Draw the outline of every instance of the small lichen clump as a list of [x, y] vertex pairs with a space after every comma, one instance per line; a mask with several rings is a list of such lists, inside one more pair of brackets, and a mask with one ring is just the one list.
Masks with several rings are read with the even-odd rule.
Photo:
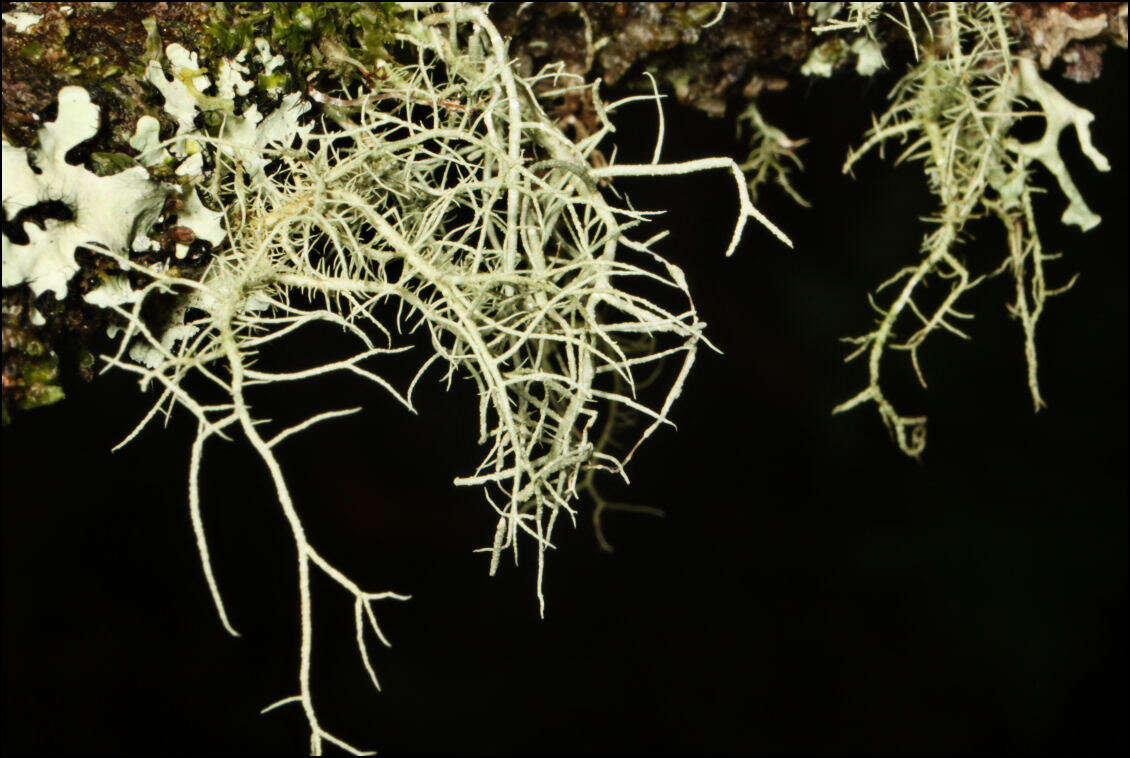
[[[1099, 171], [1109, 171], [1109, 164], [1092, 143], [1089, 126], [1094, 115], [1074, 105], [1041, 79], [1033, 59], [1017, 55], [1016, 42], [997, 4], [957, 3], [942, 7], [927, 18], [926, 34], [914, 40], [922, 58], [893, 88], [890, 108], [878, 118], [865, 143], [850, 153], [843, 170], [848, 173], [862, 156], [892, 140], [907, 145], [897, 160], [920, 161], [939, 206], [932, 231], [923, 239], [921, 261], [902, 269], [878, 287], [878, 293], [891, 287], [896, 293], [886, 306], [871, 301], [881, 316], [873, 332], [848, 340], [857, 346], [847, 360], [866, 354], [869, 380], [865, 389], [834, 409], [838, 413], [872, 402], [901, 450], [912, 457], [920, 456], [926, 445], [926, 417], [902, 415], [886, 396], [881, 378], [882, 360], [889, 349], [908, 353], [920, 382], [925, 386], [919, 351], [926, 338], [940, 330], [968, 340], [957, 322], [971, 317], [957, 308], [960, 297], [984, 278], [972, 274], [956, 252], [968, 221], [982, 214], [998, 218], [1008, 241], [1005, 260], [993, 274], [1008, 270], [1016, 282], [1011, 312], [1022, 324], [1028, 371], [1027, 382], [1036, 410], [1045, 405], [1038, 386], [1035, 330], [1047, 298], [1071, 287], [1071, 281], [1057, 289], [1047, 285], [1043, 265], [1055, 257], [1043, 251], [1031, 200], [1039, 190], [1032, 173], [1033, 163], [1041, 163], [1055, 178], [1069, 202], [1061, 220], [1086, 231], [1098, 223], [1068, 173], [1058, 150], [1062, 130], [1071, 125], [1085, 155]], [[1046, 124], [1042, 138], [1025, 144], [1012, 136], [1011, 129], [1025, 116], [1040, 116]], [[920, 306], [923, 282], [936, 277], [949, 287], [944, 296], [930, 306]], [[856, 24], [866, 30], [867, 17], [860, 10]]]

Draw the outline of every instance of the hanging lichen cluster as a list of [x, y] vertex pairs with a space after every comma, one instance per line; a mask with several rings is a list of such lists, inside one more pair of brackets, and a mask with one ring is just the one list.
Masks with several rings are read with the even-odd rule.
[[[315, 633], [310, 577], [320, 573], [352, 598], [357, 652], [376, 686], [367, 644], [382, 636], [374, 602], [405, 596], [362, 589], [309, 541], [275, 449], [292, 435], [360, 409], [326, 408], [271, 422], [256, 416], [255, 401], [264, 388], [344, 371], [377, 385], [410, 411], [419, 380], [470, 381], [477, 387], [480, 465], [454, 482], [481, 489], [492, 525], [482, 546], [492, 573], [525, 543], [537, 557], [537, 597], [556, 525], [575, 520], [588, 493], [601, 544], [600, 517], [607, 509], [647, 510], [601, 497], [598, 475], [621, 476], [641, 442], [666, 423], [701, 347], [710, 346], [682, 270], [656, 246], [664, 236], [617, 191], [616, 180], [722, 170], [734, 179], [740, 210], [727, 253], [734, 253], [751, 218], [789, 242], [753, 205], [759, 192], [781, 191], [805, 205], [794, 184], [806, 141], [767, 122], [755, 98], [800, 76], [871, 76], [888, 66], [906, 67], [886, 109], [843, 164], [846, 172], [869, 153], [898, 146], [899, 160], [919, 163], [938, 207], [919, 250], [875, 292], [876, 328], [850, 340], [867, 365], [867, 385], [835, 411], [873, 404], [902, 452], [917, 457], [925, 447], [925, 419], [898, 411], [884, 393], [883, 366], [890, 351], [904, 351], [925, 384], [919, 351], [930, 335], [946, 332], [965, 339], [960, 299], [985, 276], [1008, 272], [1015, 282], [1011, 311], [1021, 325], [1029, 391], [1040, 408], [1035, 329], [1048, 297], [1070, 286], [1070, 277], [1049, 274], [1032, 201], [1043, 167], [1067, 200], [1061, 221], [1088, 230], [1098, 223], [1060, 157], [1060, 137], [1069, 129], [1096, 170], [1110, 169], [1090, 137], [1091, 114], [1069, 102], [1041, 77], [1040, 69], [1063, 57], [1077, 80], [1098, 75], [1093, 46], [1107, 37], [1126, 42], [1125, 4], [1086, 15], [1022, 4], [814, 3], [807, 4], [647, 3], [457, 4], [287, 3], [21, 5], [4, 14], [4, 416], [62, 398], [58, 346], [78, 336], [77, 374], [112, 369], [133, 373], [154, 404], [127, 439], [176, 411], [196, 420], [186, 498], [204, 574], [222, 624], [235, 635], [211, 561], [201, 509], [200, 472], [205, 450], [221, 440], [244, 437], [264, 464], [295, 543], [299, 639], [294, 693], [275, 705], [298, 704], [309, 727], [311, 753], [329, 744], [355, 750], [322, 726], [310, 682]], [[715, 116], [734, 111], [751, 144], [741, 163], [724, 156], [665, 165], [661, 88]], [[258, 359], [309, 327], [329, 324], [356, 339], [353, 351], [327, 363], [266, 371]], [[657, 105], [656, 145], [647, 164], [616, 163], [614, 116], [619, 106], [643, 99]], [[1005, 241], [999, 260], [972, 263], [959, 253], [970, 220], [987, 215], [999, 220]], [[380, 374], [381, 361], [409, 359], [422, 351], [412, 383], [396, 387]], [[643, 91], [607, 105], [591, 75]], [[1043, 120], [1043, 137], [1020, 142], [1013, 130], [1025, 117]], [[925, 298], [924, 284], [941, 283], [941, 297]]]

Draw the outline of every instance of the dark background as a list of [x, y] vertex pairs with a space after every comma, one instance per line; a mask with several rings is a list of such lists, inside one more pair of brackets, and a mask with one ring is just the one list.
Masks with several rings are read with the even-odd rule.
[[[342, 591], [320, 578], [315, 581], [315, 688], [323, 722], [338, 735], [383, 753], [905, 753], [1107, 751], [1126, 750], [1127, 488], [1126, 55], [1112, 50], [1101, 82], [1085, 87], [1051, 77], [1068, 97], [1096, 111], [1095, 137], [1114, 169], [1097, 175], [1068, 134], [1061, 145], [1078, 184], [1104, 223], [1086, 235], [1056, 222], [1066, 202], [1055, 188], [1038, 202], [1045, 247], [1067, 255], [1048, 269], [1052, 285], [1082, 273], [1075, 291], [1051, 301], [1039, 328], [1042, 385], [1051, 408], [1034, 415], [1025, 384], [1021, 329], [1005, 312], [1012, 281], [992, 279], [968, 296], [973, 342], [935, 336], [922, 352], [930, 390], [921, 392], [901, 356], [885, 364], [895, 402], [931, 418], [929, 445], [920, 465], [897, 452], [871, 406], [834, 419], [829, 409], [865, 386], [864, 364], [843, 365], [840, 337], [868, 331], [873, 320], [864, 293], [914, 258], [931, 204], [917, 165], [897, 169], [866, 159], [851, 182], [837, 168], [883, 102], [890, 78], [866, 85], [849, 73], [765, 97], [765, 114], [792, 135], [810, 137], [798, 186], [815, 207], [801, 210], [770, 188], [759, 203], [796, 241], [794, 254], [753, 225], [735, 258], [722, 258], [737, 202], [726, 174], [624, 184], [638, 208], [671, 208], [662, 221], [673, 233], [661, 249], [685, 268], [710, 337], [726, 355], [703, 354], [673, 415], [680, 430], [657, 433], [633, 462], [631, 490], [608, 493], [666, 508], [666, 519], [612, 514], [606, 522], [616, 555], [599, 553], [586, 515], [576, 531], [563, 523], [546, 569], [547, 618], [537, 619], [533, 551], [491, 580], [477, 548], [490, 542], [494, 520], [478, 491], [455, 489], [449, 481], [477, 464], [472, 386], [422, 388], [417, 419], [372, 388], [344, 379], [270, 393], [255, 404], [261, 415], [366, 404], [362, 415], [322, 426], [284, 446], [281, 456], [314, 544], [367, 587], [411, 593], [414, 600], [377, 606], [393, 648], [373, 654], [385, 692], [371, 692], [352, 643], [352, 606]], [[298, 632], [293, 547], [262, 466], [243, 444], [214, 443], [205, 451], [204, 510], [218, 579], [240, 640], [224, 635], [207, 594], [187, 517], [185, 481], [192, 425], [182, 416], [110, 455], [109, 451], [148, 407], [128, 377], [110, 375], [3, 431], [3, 751], [10, 753], [263, 753], [305, 750], [306, 723], [295, 705], [260, 717], [259, 708], [296, 690]], [[670, 106], [666, 161], [742, 151], [731, 124]], [[649, 158], [655, 110], [641, 103], [621, 114], [620, 161]], [[986, 222], [962, 252], [979, 271], [994, 268], [1005, 250], [1000, 229]], [[335, 342], [317, 335], [289, 343], [289, 361], [314, 360]]]

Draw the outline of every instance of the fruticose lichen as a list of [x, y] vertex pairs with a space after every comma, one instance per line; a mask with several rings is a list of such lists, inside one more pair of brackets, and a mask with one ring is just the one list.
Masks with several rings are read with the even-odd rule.
[[[882, 360], [888, 350], [907, 351], [922, 386], [926, 384], [918, 352], [929, 335], [942, 330], [968, 340], [957, 322], [971, 317], [956, 307], [962, 295], [981, 281], [956, 253], [969, 220], [987, 214], [998, 218], [1007, 238], [1007, 254], [995, 274], [1008, 270], [1015, 280], [1015, 298], [1009, 309], [1023, 327], [1028, 386], [1036, 410], [1044, 406], [1038, 383], [1035, 331], [1047, 298], [1070, 288], [1073, 280], [1058, 288], [1046, 285], [1044, 263], [1056, 257], [1043, 251], [1031, 196], [1040, 191], [1031, 170], [1039, 162], [1054, 176], [1069, 203], [1060, 220], [1086, 231], [1100, 222], [1083, 201], [1060, 156], [1059, 139], [1065, 128], [1071, 126], [1083, 152], [1098, 171], [1109, 171], [1110, 165], [1092, 143], [1089, 126], [1094, 115], [1076, 106], [1041, 79], [1035, 60], [1018, 54], [1015, 37], [997, 4], [950, 3], [923, 17], [926, 32], [918, 34], [906, 23], [921, 58], [893, 88], [890, 108], [879, 117], [864, 144], [850, 153], [843, 170], [848, 173], [862, 156], [892, 140], [907, 144], [897, 161], [921, 161], [931, 190], [939, 200], [934, 229], [923, 240], [921, 261], [905, 267], [879, 286], [877, 293], [892, 287], [896, 294], [886, 306], [871, 301], [881, 318], [873, 332], [848, 340], [858, 347], [847, 357], [867, 356], [869, 383], [863, 391], [834, 408], [837, 413], [873, 402], [901, 451], [916, 458], [926, 445], [926, 417], [902, 415], [886, 397], [881, 378]], [[1012, 129], [1021, 118], [1042, 117], [1046, 128], [1041, 138], [1025, 144], [1012, 136]], [[919, 305], [923, 283], [934, 276], [949, 284], [947, 294], [930, 306]], [[878, 4], [853, 3], [854, 22], [862, 31]]]
[[[197, 421], [187, 488], [190, 514], [207, 584], [224, 628], [235, 634], [212, 567], [201, 511], [200, 472], [206, 443], [241, 433], [263, 461], [295, 543], [300, 637], [294, 694], [275, 703], [301, 706], [315, 754], [328, 743], [356, 752], [319, 720], [310, 678], [315, 635], [309, 582], [319, 571], [352, 597], [355, 645], [374, 686], [378, 683], [367, 645], [381, 634], [374, 601], [405, 596], [362, 589], [310, 543], [274, 449], [294, 434], [360, 409], [335, 409], [270, 424], [254, 414], [254, 395], [264, 387], [343, 371], [370, 380], [411, 410], [415, 385], [430, 371], [476, 384], [482, 464], [455, 483], [482, 488], [495, 522], [486, 547], [491, 571], [528, 536], [537, 552], [538, 590], [557, 521], [577, 518], [579, 493], [589, 494], [602, 548], [601, 515], [610, 510], [657, 511], [604, 499], [597, 484], [602, 472], [622, 476], [638, 445], [668, 420], [700, 347], [708, 343], [681, 269], [655, 251], [663, 233], [643, 234], [648, 216], [617, 199], [615, 179], [722, 170], [734, 176], [741, 206], [729, 253], [752, 217], [783, 237], [752, 204], [770, 182], [804, 204], [792, 181], [803, 143], [764, 120], [755, 98], [798, 75], [829, 76], [850, 65], [863, 78], [910, 56], [914, 61], [870, 135], [844, 167], [896, 137], [909, 143], [901, 159], [921, 160], [940, 207], [920, 259], [879, 288], [902, 286], [873, 332], [854, 340], [869, 359], [869, 384], [836, 411], [874, 402], [904, 453], [917, 457], [925, 445], [924, 420], [897, 412], [883, 393], [879, 365], [888, 349], [908, 351], [917, 370], [922, 340], [940, 328], [958, 334], [956, 300], [978, 281], [953, 252], [970, 217], [987, 213], [1000, 219], [1009, 243], [1004, 265], [1016, 280], [1014, 311], [1023, 325], [1032, 401], [1042, 404], [1036, 377], [1035, 326], [1049, 294], [1032, 202], [1035, 162], [1051, 171], [1069, 202], [1062, 221], [1087, 229], [1097, 223], [1059, 158], [1058, 138], [1069, 125], [1097, 169], [1106, 167], [1087, 130], [1092, 115], [1068, 102], [1040, 77], [1037, 62], [1072, 55], [1081, 79], [1097, 68], [1082, 46], [1126, 17], [1103, 12], [1104, 22], [993, 4], [763, 4], [593, 3], [511, 4], [201, 3], [116, 5], [103, 26], [122, 35], [118, 53], [102, 39], [89, 7], [68, 14], [53, 6], [5, 19], [4, 211], [28, 239], [4, 239], [5, 414], [59, 399], [58, 360], [39, 330], [76, 301], [90, 323], [115, 340], [102, 366], [133, 373], [156, 400], [132, 434], [179, 407]], [[714, 116], [736, 103], [751, 146], [743, 165], [722, 157], [664, 165], [662, 119], [650, 163], [609, 164], [613, 112], [631, 100], [659, 98], [655, 83]], [[358, 340], [355, 351], [327, 364], [267, 372], [255, 361], [314, 324], [331, 324]], [[411, 384], [394, 388], [372, 363], [412, 347], [394, 342], [413, 334], [429, 351]], [[611, 83], [628, 79], [648, 93], [605, 105], [589, 74]], [[1044, 138], [1022, 144], [1010, 132], [1035, 106], [1047, 124]], [[949, 293], [930, 310], [917, 304], [920, 283], [936, 275], [950, 281]], [[24, 222], [32, 207], [61, 203], [70, 216]], [[100, 147], [83, 163], [65, 157], [89, 140]], [[91, 45], [85, 58], [63, 44], [77, 36]], [[38, 115], [57, 99], [58, 116], [40, 125]], [[895, 331], [917, 318], [916, 330], [896, 343]]]
[[[727, 157], [664, 165], [662, 118], [651, 163], [635, 165], [593, 161], [597, 146], [614, 132], [609, 115], [628, 100], [604, 106], [595, 87], [553, 66], [526, 77], [511, 68], [505, 43], [481, 7], [457, 4], [438, 12], [407, 11], [399, 22], [399, 61], [375, 60], [360, 81], [284, 95], [264, 114], [244, 83], [244, 51], [205, 66], [194, 52], [179, 44], [167, 45], [165, 63], [149, 60], [144, 79], [159, 91], [176, 128], [160, 142], [154, 122], [139, 118], [130, 141], [142, 164], [105, 178], [59, 161], [71, 183], [136, 182], [136, 193], [107, 202], [126, 204], [112, 231], [86, 228], [94, 200], [75, 190], [66, 201], [78, 205], [71, 235], [56, 225], [29, 232], [32, 244], [5, 258], [5, 277], [62, 286], [36, 267], [56, 263], [35, 245], [71, 251], [76, 244], [96, 252], [119, 270], [85, 298], [116, 315], [116, 346], [104, 364], [137, 375], [143, 390], [155, 390], [154, 404], [123, 445], [155, 419], [179, 407], [194, 415], [198, 426], [190, 454], [189, 508], [207, 583], [224, 628], [235, 633], [214, 575], [200, 509], [199, 471], [206, 443], [239, 431], [262, 459], [294, 539], [298, 577], [300, 645], [294, 694], [272, 705], [299, 704], [309, 725], [311, 753], [320, 753], [325, 742], [356, 750], [326, 730], [317, 714], [310, 678], [314, 631], [310, 590], [311, 572], [321, 572], [352, 597], [357, 650], [376, 687], [367, 638], [383, 640], [373, 602], [405, 596], [361, 589], [310, 543], [274, 449], [295, 433], [359, 408], [324, 411], [273, 429], [252, 411], [256, 388], [344, 371], [378, 384], [411, 411], [414, 386], [431, 369], [441, 370], [446, 383], [467, 376], [478, 386], [481, 465], [454, 483], [482, 488], [497, 522], [485, 551], [493, 574], [506, 551], [517, 557], [521, 536], [531, 537], [537, 554], [539, 603], [545, 559], [558, 520], [576, 517], [578, 491], [598, 470], [620, 475], [640, 444], [665, 423], [705, 337], [681, 270], [653, 249], [664, 233], [635, 236], [648, 216], [611, 202], [603, 189], [620, 177], [660, 177], [710, 170], [724, 170], [733, 176], [741, 207], [727, 254], [733, 253], [750, 218], [787, 240], [751, 203], [740, 167]], [[278, 348], [288, 335], [315, 324], [333, 324], [357, 339], [356, 352], [326, 364], [269, 372], [256, 367], [258, 354]], [[176, 187], [175, 227], [216, 241], [203, 275], [189, 278], [167, 262], [148, 263], [133, 251], [156, 243], [149, 232]], [[97, 125], [97, 112], [79, 87], [60, 92], [60, 120], [82, 124], [60, 138], [53, 123], [40, 133], [41, 153], [51, 159], [82, 141]], [[408, 388], [394, 386], [374, 371], [372, 360], [411, 348], [392, 345], [396, 335], [422, 332], [431, 351]], [[593, 102], [599, 128], [580, 140], [570, 139], [548, 114], [561, 99], [581, 94]], [[608, 405], [647, 417], [627, 452], [615, 456], [606, 446], [616, 416], [605, 412]], [[675, 367], [651, 407], [637, 392], [637, 375], [664, 361]], [[155, 322], [145, 306], [156, 298], [172, 304], [165, 320]], [[274, 63], [269, 42], [255, 38], [263, 67]], [[649, 299], [636, 288], [639, 281], [667, 292]], [[148, 171], [182, 178], [168, 187], [148, 176]], [[313, 103], [330, 106], [319, 120], [307, 115]], [[400, 307], [390, 320], [382, 306], [391, 300]], [[32, 202], [31, 189], [14, 201]]]

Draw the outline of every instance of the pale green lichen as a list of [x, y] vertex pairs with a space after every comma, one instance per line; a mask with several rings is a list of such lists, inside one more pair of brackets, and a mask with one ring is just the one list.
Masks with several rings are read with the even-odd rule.
[[[727, 157], [662, 164], [662, 119], [651, 163], [594, 165], [596, 147], [614, 131], [608, 115], [623, 103], [603, 105], [594, 87], [553, 67], [526, 78], [512, 68], [505, 43], [480, 6], [457, 3], [434, 13], [405, 15], [398, 39], [412, 50], [408, 63], [381, 63], [378, 86], [310, 95], [328, 107], [321, 123], [302, 118], [310, 102], [292, 91], [268, 114], [226, 99], [226, 89], [213, 95], [210, 75], [187, 50], [169, 50], [170, 73], [150, 65], [150, 77], [180, 125], [174, 137], [154, 145], [150, 125], [139, 126], [136, 143], [154, 161], [166, 145], [186, 163], [201, 154], [214, 169], [194, 186], [208, 203], [223, 209], [226, 240], [199, 281], [131, 259], [121, 246], [93, 246], [144, 284], [127, 292], [114, 283], [96, 294], [127, 324], [106, 364], [134, 374], [158, 396], [127, 442], [155, 418], [179, 406], [193, 415], [199, 430], [190, 455], [189, 508], [206, 579], [223, 626], [234, 634], [212, 567], [200, 512], [199, 469], [205, 443], [239, 430], [264, 462], [296, 545], [299, 580], [299, 650], [295, 694], [274, 704], [299, 704], [310, 729], [310, 752], [320, 753], [325, 742], [355, 750], [325, 729], [315, 708], [310, 674], [314, 631], [310, 587], [313, 572], [326, 576], [352, 599], [357, 649], [375, 687], [377, 682], [367, 646], [372, 637], [385, 641], [377, 622], [374, 601], [401, 595], [363, 590], [310, 543], [274, 449], [296, 432], [360, 409], [330, 410], [274, 428], [251, 412], [256, 388], [341, 372], [353, 373], [380, 386], [410, 410], [416, 382], [432, 367], [441, 370], [446, 383], [465, 376], [478, 386], [481, 465], [454, 483], [482, 489], [495, 526], [486, 551], [493, 574], [507, 552], [517, 558], [521, 539], [531, 538], [537, 562], [537, 596], [543, 609], [542, 574], [557, 522], [576, 519], [579, 486], [601, 470], [621, 475], [637, 447], [668, 420], [705, 337], [682, 271], [654, 249], [664, 233], [636, 236], [649, 215], [611, 203], [600, 187], [621, 177], [663, 177], [702, 171], [727, 170], [739, 192], [739, 216], [726, 254], [732, 254], [751, 218], [788, 241], [753, 205], [739, 167]], [[319, 323], [336, 325], [357, 339], [356, 351], [330, 363], [275, 372], [258, 369], [255, 357], [300, 329]], [[392, 346], [393, 334], [420, 331], [429, 353], [409, 387], [396, 388], [370, 367], [370, 360], [410, 348]], [[574, 143], [545, 111], [560, 98], [582, 94], [593, 99], [601, 128]], [[647, 421], [624, 450], [608, 449], [609, 405], [641, 415]], [[674, 366], [651, 405], [637, 395], [637, 374], [666, 359]], [[180, 305], [163, 329], [147, 322], [143, 309], [149, 297], [176, 294]], [[188, 130], [189, 116], [201, 107], [223, 112], [215, 131]], [[667, 293], [659, 303], [635, 290], [641, 280]], [[400, 303], [396, 319], [383, 319], [385, 301]], [[642, 337], [653, 341], [643, 353], [634, 349]]]
[[[971, 317], [956, 308], [962, 295], [981, 281], [956, 254], [968, 220], [987, 213], [999, 218], [1008, 239], [1008, 251], [998, 272], [1008, 269], [1016, 280], [1015, 302], [1009, 307], [1024, 329], [1029, 391], [1037, 411], [1044, 405], [1037, 377], [1035, 329], [1047, 298], [1069, 287], [1049, 288], [1045, 284], [1044, 263], [1053, 257], [1043, 252], [1030, 198], [1038, 190], [1030, 165], [1039, 161], [1053, 174], [1070, 203], [1061, 220], [1087, 231], [1100, 219], [1088, 209], [1062, 161], [1058, 144], [1062, 131], [1071, 124], [1084, 153], [1098, 170], [1109, 171], [1109, 164], [1092, 144], [1089, 128], [1093, 115], [1069, 102], [1040, 78], [1034, 61], [1017, 55], [1015, 42], [997, 4], [955, 3], [942, 6], [928, 19], [931, 42], [921, 46], [921, 59], [893, 89], [891, 107], [879, 118], [862, 146], [851, 152], [843, 168], [846, 173], [864, 155], [890, 141], [909, 143], [897, 160], [920, 161], [939, 206], [934, 230], [923, 239], [921, 260], [900, 270], [876, 290], [895, 288], [896, 295], [885, 306], [873, 302], [881, 317], [874, 331], [849, 340], [858, 346], [847, 358], [867, 355], [869, 382], [864, 390], [835, 408], [836, 413], [873, 402], [901, 450], [912, 457], [920, 455], [926, 443], [926, 417], [902, 415], [885, 396], [881, 379], [881, 361], [889, 349], [908, 352], [920, 382], [925, 386], [919, 351], [926, 338], [940, 330], [968, 339], [954, 321]], [[1045, 121], [1044, 136], [1026, 144], [1010, 135], [1019, 119], [1036, 115]], [[949, 286], [947, 294], [930, 309], [921, 308], [916, 301], [925, 282], [938, 277]], [[916, 324], [908, 336], [896, 337], [907, 321]]]
[[850, 52], [850, 47], [841, 39], [831, 39], [819, 45], [812, 50], [800, 69], [800, 73], [807, 76], [830, 77], [837, 66], [847, 58]]
[[808, 203], [793, 186], [790, 176], [794, 169], [803, 169], [803, 164], [795, 151], [805, 144], [807, 140], [790, 138], [784, 131], [766, 121], [754, 101], [750, 102], [738, 118], [739, 133], [745, 126], [750, 132], [750, 150], [745, 160], [740, 166], [747, 178], [752, 196], [756, 200], [760, 189], [766, 182], [773, 181], [799, 205], [807, 207]]
[[861, 37], [853, 41], [850, 49], [856, 56], [855, 71], [861, 76], [870, 76], [886, 66], [881, 46], [873, 38]]
[[[177, 405], [193, 414], [199, 429], [190, 454], [189, 507], [206, 579], [223, 625], [234, 634], [213, 573], [200, 512], [199, 472], [205, 443], [240, 428], [267, 468], [297, 547], [300, 595], [297, 694], [275, 704], [300, 704], [309, 726], [312, 753], [327, 743], [355, 750], [325, 729], [315, 712], [310, 673], [313, 638], [310, 574], [320, 571], [352, 597], [356, 642], [363, 666], [377, 685], [365, 638], [384, 641], [372, 603], [401, 594], [364, 591], [309, 543], [273, 449], [293, 434], [358, 409], [330, 410], [275, 429], [253, 416], [247, 395], [256, 387], [346, 371], [375, 382], [411, 409], [415, 383], [431, 366], [445, 367], [444, 380], [467, 375], [479, 388], [483, 463], [456, 484], [481, 487], [497, 520], [489, 552], [493, 572], [505, 550], [517, 555], [520, 536], [531, 537], [537, 553], [539, 600], [544, 559], [558, 518], [576, 516], [578, 491], [590, 492], [602, 548], [601, 514], [609, 510], [657, 510], [607, 501], [594, 484], [600, 471], [620, 474], [640, 443], [667, 420], [700, 346], [706, 343], [682, 272], [652, 248], [662, 235], [634, 237], [646, 215], [610, 204], [598, 186], [621, 176], [655, 177], [712, 169], [739, 170], [728, 158], [661, 165], [662, 129], [650, 164], [593, 166], [594, 150], [614, 130], [594, 90], [601, 130], [574, 144], [545, 113], [542, 99], [584, 92], [583, 85], [551, 70], [523, 79], [509, 67], [505, 44], [479, 7], [461, 5], [405, 18], [400, 40], [420, 52], [418, 63], [404, 66], [320, 42], [320, 54], [367, 85], [320, 94], [328, 121], [311, 124], [302, 93], [294, 91], [269, 106], [244, 99], [255, 93], [279, 94], [294, 86], [272, 46], [319, 30], [316, 3], [274, 8], [232, 33], [228, 56], [201, 59], [182, 46], [166, 47], [167, 66], [153, 58], [146, 72], [177, 124], [177, 134], [162, 142], [155, 118], [140, 119], [131, 142], [143, 167], [168, 167], [180, 180], [178, 222], [218, 249], [201, 281], [130, 259], [130, 245], [118, 239], [87, 242], [144, 283], [138, 290], [117, 274], [86, 295], [86, 302], [116, 311], [125, 325], [110, 363], [159, 391], [152, 411], [138, 427]], [[1015, 60], [998, 16], [963, 5], [930, 19], [942, 44], [923, 44], [922, 61], [896, 89], [894, 104], [849, 163], [892, 137], [912, 139], [904, 158], [921, 159], [941, 206], [938, 229], [925, 240], [925, 258], [884, 285], [907, 280], [876, 331], [857, 340], [871, 357], [871, 385], [837, 411], [873, 400], [904, 451], [917, 456], [925, 442], [923, 421], [896, 413], [879, 388], [878, 362], [886, 349], [907, 349], [918, 369], [918, 345], [938, 327], [955, 331], [956, 298], [976, 283], [952, 253], [966, 220], [984, 209], [998, 215], [1010, 235], [1008, 259], [1018, 284], [1015, 311], [1025, 326], [1033, 398], [1040, 403], [1035, 377], [1034, 329], [1046, 296], [1028, 165], [1039, 161], [1055, 175], [1069, 201], [1063, 220], [1088, 229], [1096, 223], [1059, 159], [1057, 137], [1070, 124], [1098, 168], [1105, 163], [1089, 141], [1089, 114], [1058, 95], [1024, 59]], [[297, 330], [318, 322], [335, 324], [359, 340], [357, 352], [331, 363], [276, 374], [256, 369], [253, 358]], [[799, 145], [750, 106], [741, 117], [755, 135], [745, 168], [750, 193], [772, 180], [802, 204], [789, 179]], [[383, 324], [375, 306], [396, 299], [432, 350], [408, 389], [394, 388], [362, 361], [403, 350], [390, 345], [402, 322]], [[870, 35], [823, 47], [806, 72], [823, 76], [854, 54], [858, 73], [869, 76], [884, 60]], [[840, 3], [825, 3], [814, 14], [825, 27], [866, 32], [882, 3], [848, 3], [848, 21], [836, 22]], [[1019, 115], [1018, 96], [1036, 102], [1048, 121], [1044, 138], [1025, 145], [1007, 135]], [[944, 303], [929, 317], [913, 301], [917, 285], [940, 272], [956, 281]], [[170, 323], [156, 325], [141, 316], [146, 299], [159, 294], [180, 298]], [[686, 303], [668, 310], [629, 288], [636, 278], [657, 282]], [[761, 219], [739, 179], [741, 217], [727, 253], [732, 253], [748, 219]], [[895, 328], [909, 312], [924, 325], [903, 343], [893, 344]], [[643, 404], [637, 391], [662, 378], [666, 383], [657, 408]], [[636, 376], [666, 358], [678, 362], [676, 376]], [[286, 31], [268, 41], [260, 22], [272, 14]], [[558, 89], [535, 97], [537, 81], [553, 81]], [[646, 427], [629, 437], [630, 418], [645, 419]], [[190, 375], [216, 394], [195, 394]]]

